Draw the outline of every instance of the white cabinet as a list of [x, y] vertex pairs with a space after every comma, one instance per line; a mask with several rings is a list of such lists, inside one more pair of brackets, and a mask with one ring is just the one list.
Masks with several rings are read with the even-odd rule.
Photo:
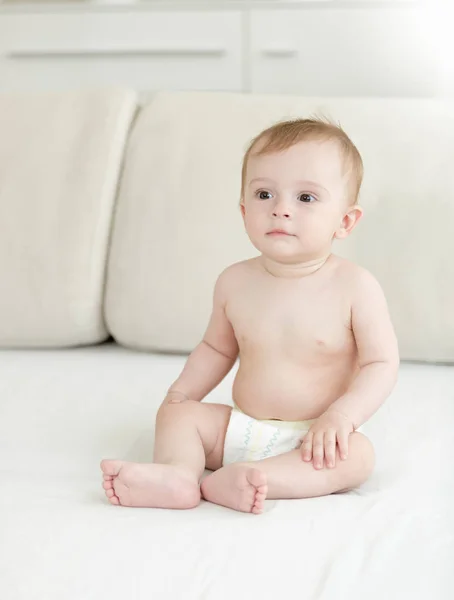
[[251, 91], [266, 93], [292, 93], [309, 96], [431, 96], [437, 89], [437, 76], [436, 53], [434, 49], [435, 37], [427, 31], [424, 11], [410, 6], [402, 8], [370, 7], [364, 8], [321, 8], [302, 10], [252, 11], [250, 27], [250, 71]]
[[319, 2], [301, 3], [287, 9], [275, 3], [273, 8], [262, 9], [252, 3], [221, 8], [216, 1], [199, 8], [189, 0], [181, 1], [182, 9], [157, 9], [153, 3], [133, 6], [96, 6], [93, 2], [79, 3], [71, 8], [55, 4], [40, 8], [0, 8], [0, 91], [58, 89], [71, 87], [123, 85], [145, 92], [159, 90], [202, 90], [297, 94], [305, 96], [433, 96], [454, 93], [454, 71], [451, 65], [453, 46], [449, 19], [431, 4], [424, 9], [420, 3], [378, 3], [367, 0], [353, 8], [351, 3]]
[[86, 86], [125, 85], [141, 90], [242, 90], [242, 81], [241, 13], [234, 11], [214, 11], [160, 12], [156, 11], [108, 12], [62, 12], [0, 13], [0, 90], [34, 90]]

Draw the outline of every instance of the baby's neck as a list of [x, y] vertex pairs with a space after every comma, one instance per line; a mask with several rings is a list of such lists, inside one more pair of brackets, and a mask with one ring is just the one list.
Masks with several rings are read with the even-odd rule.
[[284, 278], [299, 278], [307, 276], [314, 273], [323, 267], [326, 262], [330, 258], [331, 254], [326, 255], [306, 262], [291, 264], [280, 263], [272, 260], [263, 255], [260, 256], [260, 261], [264, 269], [270, 274], [275, 277]]

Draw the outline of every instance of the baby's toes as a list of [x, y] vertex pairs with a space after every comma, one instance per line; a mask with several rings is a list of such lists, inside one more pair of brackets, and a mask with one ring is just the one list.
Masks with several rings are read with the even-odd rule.
[[260, 514], [264, 512], [265, 502], [266, 497], [268, 492], [268, 488], [267, 484], [263, 484], [258, 487], [256, 492], [254, 501], [251, 512], [254, 514]]
[[251, 510], [252, 513], [255, 514], [262, 514], [264, 511], [264, 501], [256, 501], [253, 506]]
[[110, 503], [116, 505], [120, 504], [119, 498], [117, 496], [115, 490], [113, 486], [113, 481], [104, 481], [103, 484], [104, 491], [106, 496]]
[[120, 504], [119, 498], [116, 495], [114, 490], [112, 489], [108, 489], [110, 490], [106, 490], [105, 493], [110, 503], [116, 505]]
[[257, 487], [257, 494], [262, 495], [263, 495], [265, 498], [268, 492], [268, 485], [266, 484], [264, 484]]
[[252, 507], [252, 513], [257, 514], [261, 514], [264, 510], [265, 502], [265, 498], [266, 498], [265, 494], [261, 494], [257, 493], [254, 503]]
[[264, 493], [257, 492], [256, 495], [255, 500], [256, 504], [258, 502], [264, 502], [266, 498], [266, 494]]

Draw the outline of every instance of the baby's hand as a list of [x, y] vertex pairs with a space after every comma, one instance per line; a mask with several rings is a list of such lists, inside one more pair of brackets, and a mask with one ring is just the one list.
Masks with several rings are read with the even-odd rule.
[[313, 460], [314, 468], [319, 469], [323, 468], [325, 458], [328, 468], [335, 468], [336, 446], [338, 444], [341, 459], [346, 460], [348, 453], [348, 438], [350, 433], [354, 431], [353, 423], [349, 420], [347, 416], [331, 407], [315, 421], [304, 438], [301, 447], [302, 457], [304, 461], [309, 462]]

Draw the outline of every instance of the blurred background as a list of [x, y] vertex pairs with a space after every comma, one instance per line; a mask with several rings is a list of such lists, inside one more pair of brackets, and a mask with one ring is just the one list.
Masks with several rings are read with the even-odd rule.
[[441, 97], [454, 95], [454, 44], [451, 35], [454, 13], [451, 1], [375, 0], [260, 1], [208, 0], [189, 1], [120, 0], [38, 1], [0, 0], [0, 92], [54, 90], [83, 87], [121, 85], [135, 88], [144, 94], [158, 90], [199, 90], [297, 94], [307, 96], [362, 96]]

